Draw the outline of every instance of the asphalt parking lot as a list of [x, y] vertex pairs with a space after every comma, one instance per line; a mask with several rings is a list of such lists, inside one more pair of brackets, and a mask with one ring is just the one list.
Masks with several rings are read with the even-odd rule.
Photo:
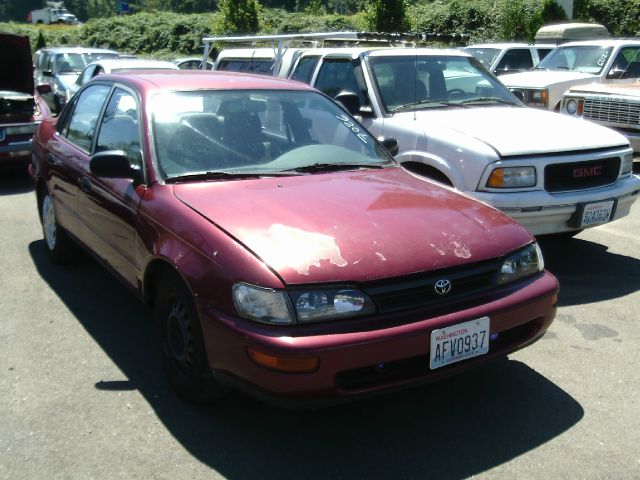
[[638, 406], [640, 387], [640, 331], [638, 324], [640, 301], [640, 205], [635, 205], [629, 218], [590, 230], [569, 241], [541, 243], [548, 267], [561, 282], [560, 308], [552, 328], [540, 342], [501, 361], [438, 384], [317, 411], [285, 411], [236, 394], [208, 406], [191, 406], [174, 397], [159, 368], [148, 310], [112, 276], [87, 256], [65, 269], [53, 265], [46, 259], [33, 193], [26, 175], [3, 173], [0, 177], [0, 308], [3, 313], [0, 324], [0, 478], [21, 479], [157, 478], [161, 479], [260, 478], [348, 479], [505, 478], [640, 478], [640, 416]]

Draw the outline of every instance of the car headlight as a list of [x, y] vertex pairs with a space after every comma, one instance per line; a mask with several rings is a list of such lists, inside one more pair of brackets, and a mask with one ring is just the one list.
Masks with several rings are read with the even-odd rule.
[[372, 314], [376, 311], [375, 304], [366, 294], [358, 290], [346, 287], [325, 289], [303, 289], [286, 292], [258, 287], [243, 283], [239, 283], [233, 286], [233, 298], [237, 313], [243, 318], [264, 323], [279, 324], [307, 323], [321, 321], [334, 320]]
[[535, 168], [531, 166], [525, 167], [500, 167], [493, 170], [486, 184], [486, 187], [491, 188], [519, 188], [532, 187], [536, 185], [536, 175]]
[[542, 253], [537, 243], [532, 243], [526, 247], [510, 255], [504, 260], [497, 278], [497, 283], [501, 285], [512, 282], [535, 274], [545, 269]]
[[296, 313], [297, 319], [300, 323], [305, 323], [319, 321], [333, 320], [365, 315], [375, 313], [375, 306], [371, 299], [364, 293], [358, 290], [349, 288], [335, 288], [337, 289], [297, 290], [289, 292], [294, 309]]
[[233, 286], [233, 298], [237, 313], [240, 317], [264, 323], [281, 324], [290, 324], [294, 323], [294, 319], [287, 296], [284, 292], [258, 287], [243, 283], [238, 283]]

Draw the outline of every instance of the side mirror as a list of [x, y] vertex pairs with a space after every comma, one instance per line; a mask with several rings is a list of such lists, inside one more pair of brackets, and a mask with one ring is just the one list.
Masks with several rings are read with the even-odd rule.
[[394, 138], [379, 137], [378, 140], [381, 144], [387, 151], [390, 154], [395, 157], [399, 151], [399, 145], [396, 139]]
[[349, 91], [340, 91], [334, 98], [335, 101], [339, 103], [352, 115], [357, 115], [359, 112], [361, 106], [359, 97], [356, 93]]
[[131, 165], [131, 163], [125, 152], [121, 150], [110, 150], [96, 153], [92, 157], [89, 164], [90, 170], [96, 176], [108, 178], [119, 178], [132, 179], [136, 185], [142, 183], [142, 172], [137, 168]]
[[53, 77], [53, 72], [50, 70], [43, 70], [42, 73], [43, 76], [46, 77]]
[[41, 84], [36, 87], [36, 91], [41, 95], [43, 95], [48, 94], [52, 92], [52, 89], [50, 85], [48, 84]]

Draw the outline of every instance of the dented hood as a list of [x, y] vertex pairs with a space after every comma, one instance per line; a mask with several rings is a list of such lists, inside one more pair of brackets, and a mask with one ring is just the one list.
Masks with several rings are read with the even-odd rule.
[[3, 67], [0, 76], [0, 91], [9, 92], [18, 92], [33, 96], [34, 90], [33, 70], [30, 46], [28, 37], [19, 36], [8, 34], [0, 34], [0, 63]]
[[301, 176], [173, 185], [176, 197], [226, 232], [262, 260], [288, 284], [347, 281], [352, 282], [399, 276], [422, 271], [444, 268], [501, 256], [531, 241], [532, 237], [525, 229], [500, 212], [477, 201], [431, 182], [416, 177], [396, 167], [379, 170], [317, 174]]

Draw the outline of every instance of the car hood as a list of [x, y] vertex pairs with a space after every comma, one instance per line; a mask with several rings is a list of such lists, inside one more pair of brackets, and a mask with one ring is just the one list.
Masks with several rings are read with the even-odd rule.
[[500, 75], [500, 81], [508, 87], [521, 87], [542, 88], [556, 84], [566, 83], [591, 81], [597, 78], [595, 75], [581, 72], [563, 71], [551, 71], [538, 70], [511, 74]]
[[34, 88], [33, 71], [30, 46], [28, 37], [24, 37], [10, 34], [0, 34], [0, 64], [5, 66], [3, 73], [0, 77], [0, 91], [6, 91], [19, 92], [33, 96]]
[[354, 282], [407, 275], [412, 273], [444, 268], [501, 256], [530, 242], [532, 238], [525, 229], [500, 212], [482, 203], [426, 180], [420, 179], [397, 167], [378, 170], [318, 174], [301, 176], [174, 185], [174, 193], [177, 198], [222, 229], [261, 259], [288, 285], [321, 282]]
[[[489, 146], [503, 157], [518, 155], [531, 155], [585, 150], [626, 145], [627, 140], [619, 133], [596, 124], [582, 121], [552, 112], [530, 108], [493, 106], [489, 107], [462, 109], [451, 108], [442, 112], [425, 111], [417, 112], [416, 119], [422, 122], [428, 138], [433, 137], [435, 132], [451, 131], [471, 137]], [[407, 112], [404, 116], [413, 118], [413, 112]]]

